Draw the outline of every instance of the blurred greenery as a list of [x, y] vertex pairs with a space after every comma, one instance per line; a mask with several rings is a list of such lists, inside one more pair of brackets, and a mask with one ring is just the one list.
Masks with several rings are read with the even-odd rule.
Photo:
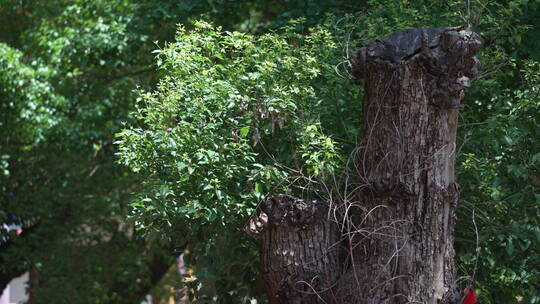
[[[241, 232], [256, 204], [268, 193], [290, 191], [306, 197], [334, 178], [355, 146], [361, 119], [361, 87], [349, 77], [345, 68], [346, 56], [368, 41], [403, 28], [469, 25], [487, 40], [480, 57], [484, 66], [482, 75], [466, 93], [465, 107], [460, 114], [458, 172], [462, 192], [456, 239], [459, 275], [471, 275], [478, 260], [476, 277], [480, 303], [536, 303], [540, 303], [540, 83], [539, 44], [540, 0], [482, 1], [330, 0], [312, 1], [286, 0], [203, 0], [183, 1], [161, 0], [0, 0], [0, 224], [25, 226], [20, 237], [0, 226], [0, 247], [0, 287], [16, 275], [31, 271], [30, 303], [140, 303], [146, 294], [162, 288], [156, 284], [174, 262], [174, 255], [187, 250], [186, 260], [196, 279], [187, 280], [190, 294], [200, 302], [237, 303], [264, 298], [258, 273], [256, 244]], [[473, 214], [481, 240], [477, 249]]]

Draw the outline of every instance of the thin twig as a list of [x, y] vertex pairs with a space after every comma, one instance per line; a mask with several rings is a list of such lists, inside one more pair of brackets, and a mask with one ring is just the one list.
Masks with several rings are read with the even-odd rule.
[[473, 207], [472, 218], [473, 224], [475, 229], [476, 241], [476, 255], [471, 282], [471, 286], [474, 286], [476, 273], [477, 269], [478, 262], [480, 250], [479, 243], [480, 242], [478, 229], [476, 224], [475, 217], [475, 210]]

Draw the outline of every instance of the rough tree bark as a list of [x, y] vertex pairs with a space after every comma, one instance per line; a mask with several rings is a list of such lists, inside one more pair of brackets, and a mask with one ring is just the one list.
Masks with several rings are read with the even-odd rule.
[[392, 303], [458, 303], [460, 298], [453, 267], [454, 261], [453, 234], [459, 190], [454, 174], [458, 114], [464, 90], [478, 74], [480, 65], [474, 54], [480, 50], [483, 43], [479, 36], [464, 27], [405, 30], [372, 42], [355, 53], [349, 60], [351, 73], [359, 79], [364, 79], [363, 125], [361, 133], [361, 143], [354, 155], [354, 164], [346, 178], [355, 181], [337, 204], [306, 201], [283, 195], [271, 197], [257, 211], [246, 231], [262, 239], [262, 271], [270, 303], [361, 303], [369, 304]]

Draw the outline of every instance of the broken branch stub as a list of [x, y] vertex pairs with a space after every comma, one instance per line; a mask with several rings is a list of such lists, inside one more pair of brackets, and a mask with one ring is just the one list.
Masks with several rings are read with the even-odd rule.
[[270, 303], [276, 304], [297, 303], [323, 303], [330, 299], [332, 285], [336, 283], [340, 270], [337, 253], [339, 234], [335, 222], [328, 220], [328, 204], [317, 201], [306, 201], [286, 195], [276, 195], [265, 200], [258, 209], [246, 228], [248, 234], [261, 239], [261, 264], [262, 274]]
[[376, 66], [380, 68], [395, 69], [400, 65], [410, 64], [417, 61], [425, 68], [425, 72], [433, 77], [431, 80], [436, 82], [434, 86], [435, 90], [429, 97], [435, 101], [429, 104], [444, 109], [453, 109], [462, 107], [460, 102], [463, 98], [463, 89], [467, 88], [478, 75], [481, 67], [479, 60], [474, 56], [483, 46], [483, 39], [466, 27], [450, 27], [448, 28], [418, 28], [399, 31], [387, 37], [376, 39], [352, 55], [349, 61], [349, 69], [354, 76], [359, 79], [366, 78], [368, 72]]

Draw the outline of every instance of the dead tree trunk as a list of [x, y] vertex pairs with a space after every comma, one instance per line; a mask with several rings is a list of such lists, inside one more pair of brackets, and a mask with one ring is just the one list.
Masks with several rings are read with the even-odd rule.
[[[454, 174], [458, 112], [463, 98], [463, 91], [477, 75], [480, 65], [474, 54], [480, 50], [483, 41], [476, 34], [465, 28], [439, 28], [400, 31], [388, 37], [376, 40], [359, 50], [350, 60], [350, 69], [354, 76], [364, 80], [363, 125], [360, 144], [354, 157], [354, 165], [346, 178], [356, 181], [333, 211], [328, 204], [301, 201], [284, 195], [271, 198], [252, 220], [250, 232], [262, 236], [262, 264], [263, 276], [271, 303], [360, 303], [370, 304], [393, 303], [458, 303], [460, 297], [454, 274], [453, 234], [459, 191]], [[327, 214], [342, 214], [337, 221]]]

